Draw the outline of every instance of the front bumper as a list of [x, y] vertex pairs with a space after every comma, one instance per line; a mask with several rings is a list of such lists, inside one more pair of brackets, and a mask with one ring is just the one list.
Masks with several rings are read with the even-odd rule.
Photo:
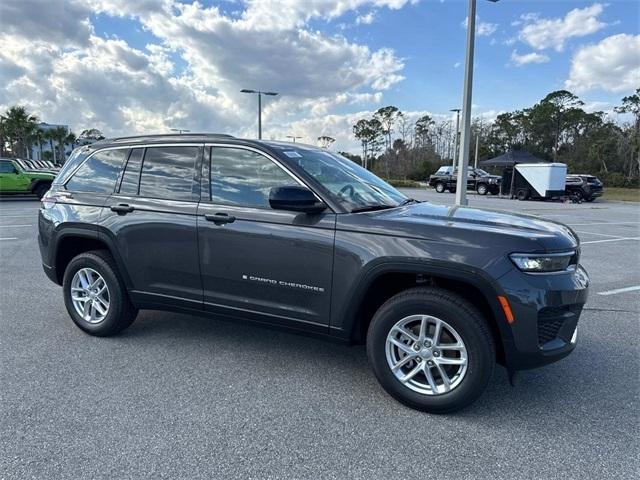
[[508, 367], [513, 370], [534, 368], [557, 361], [566, 356], [575, 348], [577, 340], [577, 326], [583, 307], [587, 300], [590, 280], [584, 268], [578, 266], [574, 272], [547, 274], [526, 274], [516, 269], [512, 270], [498, 280], [509, 301], [515, 320], [510, 326], [511, 338], [504, 339], [505, 359]]

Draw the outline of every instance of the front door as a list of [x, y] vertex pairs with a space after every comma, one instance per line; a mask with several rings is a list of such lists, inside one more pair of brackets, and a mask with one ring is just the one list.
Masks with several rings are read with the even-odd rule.
[[270, 209], [268, 200], [270, 188], [279, 186], [296, 185], [300, 183], [273, 159], [251, 148], [235, 146], [206, 147], [205, 166], [210, 162], [210, 168], [203, 171], [202, 199], [198, 211], [198, 233], [205, 308], [211, 311], [323, 332], [328, 331], [336, 215], [329, 210], [319, 214], [307, 214]]
[[0, 161], [0, 192], [20, 192], [22, 191], [27, 192], [30, 181], [28, 177], [19, 171], [17, 167], [10, 161]]

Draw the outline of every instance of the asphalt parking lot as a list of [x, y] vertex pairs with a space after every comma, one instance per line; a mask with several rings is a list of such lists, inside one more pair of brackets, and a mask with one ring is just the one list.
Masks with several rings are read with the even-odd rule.
[[[60, 288], [48, 281], [42, 270], [36, 241], [38, 201], [25, 199], [0, 200], [0, 478], [338, 478], [637, 478], [639, 469], [640, 291], [623, 290], [640, 284], [640, 209], [638, 205], [600, 201], [580, 205], [543, 202], [521, 202], [471, 195], [471, 205], [522, 212], [567, 223], [578, 232], [583, 243], [582, 262], [592, 277], [592, 293], [580, 323], [578, 348], [568, 358], [545, 368], [522, 373], [517, 387], [510, 387], [504, 369], [498, 368], [484, 396], [469, 409], [452, 416], [430, 416], [400, 406], [379, 387], [367, 364], [364, 347], [349, 347], [254, 326], [168, 313], [142, 312], [132, 327], [118, 337], [99, 339], [84, 334], [72, 324], [64, 308]], [[414, 198], [452, 204], [454, 195], [422, 190], [406, 190]]]

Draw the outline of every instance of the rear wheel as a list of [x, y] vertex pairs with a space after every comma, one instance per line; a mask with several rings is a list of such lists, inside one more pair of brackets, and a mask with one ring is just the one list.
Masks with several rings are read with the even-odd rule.
[[431, 287], [410, 289], [391, 298], [376, 313], [370, 325], [367, 337], [367, 354], [377, 379], [388, 393], [401, 402], [413, 408], [432, 413], [444, 413], [456, 411], [472, 403], [482, 394], [492, 374], [495, 362], [495, 346], [486, 321], [476, 308], [461, 297], [445, 290]]
[[52, 186], [49, 184], [45, 183], [41, 183], [37, 185], [33, 191], [33, 193], [39, 198], [37, 199], [42, 199], [42, 198], [50, 188]]
[[528, 200], [530, 196], [530, 193], [528, 189], [526, 189], [522, 188], [524, 189], [520, 189], [516, 192], [516, 196], [518, 200], [523, 201]]
[[113, 260], [107, 251], [97, 250], [80, 254], [71, 260], [64, 273], [63, 290], [65, 305], [69, 314], [76, 325], [84, 331], [94, 336], [106, 336], [113, 335], [127, 328], [134, 320], [137, 314], [137, 309], [131, 304], [126, 289]]
[[445, 187], [443, 183], [441, 182], [437, 182], [435, 186], [435, 189], [437, 193], [444, 193], [445, 189]]

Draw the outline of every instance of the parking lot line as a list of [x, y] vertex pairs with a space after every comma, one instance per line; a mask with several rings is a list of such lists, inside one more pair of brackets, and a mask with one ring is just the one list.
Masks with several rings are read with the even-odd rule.
[[0, 228], [8, 228], [25, 227], [31, 227], [34, 225], [30, 225], [25, 224], [21, 225], [0, 225]]
[[640, 237], [622, 237], [620, 238], [616, 238], [600, 240], [593, 241], [581, 242], [581, 245], [590, 244], [602, 243], [609, 242], [614, 242], [628, 240], [640, 240]]
[[577, 233], [593, 235], [597, 236], [601, 236], [615, 238], [624, 238], [617, 235], [603, 234], [599, 233], [583, 231], [576, 231], [578, 230], [574, 231]]
[[605, 296], [634, 291], [640, 290], [640, 285], [636, 286], [633, 286], [616, 289], [602, 292], [598, 292], [598, 295], [602, 295]]
[[4, 238], [0, 238], [0, 241], [7, 240], [16, 240], [19, 238], [15, 237], [6, 237]]
[[616, 223], [610, 222], [603, 222], [599, 223], [594, 222], [590, 223], [586, 223], [566, 224], [569, 226], [582, 226], [603, 225], [609, 225], [613, 226], [618, 225], [627, 225], [631, 224], [640, 225], [640, 222], [614, 222]]

